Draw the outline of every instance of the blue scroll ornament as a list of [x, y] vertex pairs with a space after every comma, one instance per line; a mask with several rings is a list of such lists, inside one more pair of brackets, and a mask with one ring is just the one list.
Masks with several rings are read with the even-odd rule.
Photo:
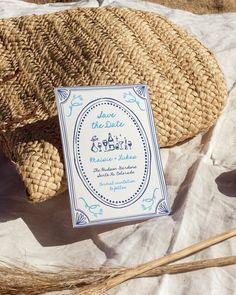
[[80, 95], [73, 95], [73, 97], [70, 104], [68, 108], [69, 110], [68, 114], [65, 116], [70, 117], [72, 115], [72, 111], [73, 107], [77, 107], [82, 105], [83, 103], [83, 97]]
[[95, 204], [89, 205], [84, 198], [85, 197], [80, 197], [79, 199], [83, 201], [84, 205], [85, 208], [91, 213], [92, 213], [95, 218], [96, 218], [100, 215], [103, 215], [103, 210], [99, 204]]
[[133, 95], [131, 91], [125, 93], [124, 92], [123, 97], [127, 103], [135, 103], [141, 111], [145, 111], [145, 109], [144, 109], [140, 106], [140, 102], [141, 101], [137, 100], [137, 97]]
[[158, 191], [158, 188], [155, 188], [153, 192], [153, 193], [152, 197], [146, 198], [142, 200], [143, 201], [141, 202], [145, 204], [141, 204], [143, 210], [146, 210], [151, 211], [152, 208], [158, 196], [156, 192]]

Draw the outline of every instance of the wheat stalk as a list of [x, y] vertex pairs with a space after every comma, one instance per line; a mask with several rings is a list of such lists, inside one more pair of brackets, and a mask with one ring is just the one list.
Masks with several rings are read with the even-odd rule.
[[[38, 271], [32, 268], [28, 269], [12, 266], [2, 266], [0, 269], [0, 295], [11, 295], [16, 294], [21, 295], [30, 294], [34, 295], [55, 291], [73, 290], [75, 289], [80, 290], [80, 294], [84, 294], [82, 292], [85, 286], [94, 286], [113, 276], [122, 274], [129, 268], [91, 268], [87, 269], [73, 268], [66, 268], [60, 269], [60, 271], [55, 273]], [[212, 267], [219, 267], [236, 264], [236, 256], [231, 256], [227, 257], [224, 257], [212, 259], [199, 260], [199, 261], [176, 264], [158, 267], [136, 277], [136, 278], [149, 277], [154, 277], [166, 274], [171, 274], [182, 273]]]
[[146, 263], [142, 264], [130, 269], [127, 269], [123, 274], [115, 275], [98, 284], [96, 284], [84, 287], [82, 290], [74, 290], [73, 295], [81, 294], [86, 295], [97, 295], [104, 294], [108, 290], [128, 280], [138, 276], [155, 268], [164, 265], [171, 263], [186, 257], [209, 247], [232, 237], [236, 235], [236, 228], [235, 228], [228, 231], [220, 234], [192, 245], [179, 251]]
[[54, 291], [58, 291], [71, 290], [71, 294], [87, 295], [90, 294], [103, 294], [111, 288], [129, 279], [144, 277], [151, 277], [166, 274], [172, 274], [192, 271], [212, 267], [217, 267], [236, 264], [236, 256], [224, 257], [212, 259], [208, 259], [178, 264], [168, 264], [197, 252], [213, 245], [236, 235], [236, 228], [229, 231], [193, 245], [182, 250], [144, 264], [139, 265], [131, 268], [90, 268], [86, 269], [76, 268], [62, 268], [58, 271], [54, 273], [50, 272], [41, 272], [33, 268], [26, 268], [9, 265], [4, 265], [0, 266], [0, 295], [23, 295], [27, 294], [36, 295]]

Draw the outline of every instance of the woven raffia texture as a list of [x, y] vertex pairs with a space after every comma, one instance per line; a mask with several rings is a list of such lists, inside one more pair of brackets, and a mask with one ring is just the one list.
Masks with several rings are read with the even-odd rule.
[[214, 124], [224, 104], [227, 93], [224, 78], [213, 55], [193, 37], [163, 17], [157, 14], [122, 8], [87, 8], [61, 12], [53, 14], [15, 18], [0, 21], [0, 117], [1, 145], [6, 154], [13, 161], [27, 188], [29, 198], [34, 201], [42, 201], [53, 196], [64, 189], [64, 173], [60, 139], [53, 87], [60, 86], [126, 84], [143, 83], [148, 85], [160, 146], [170, 146], [192, 137], [198, 133], [206, 130]]

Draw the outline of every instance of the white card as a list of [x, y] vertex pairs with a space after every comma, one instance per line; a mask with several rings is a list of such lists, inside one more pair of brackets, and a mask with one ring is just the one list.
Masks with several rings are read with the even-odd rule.
[[73, 226], [76, 227], [155, 217], [170, 214], [165, 184], [150, 102], [146, 85], [120, 85], [118, 86], [70, 87], [55, 88], [55, 92], [61, 131], [62, 140], [72, 214]]

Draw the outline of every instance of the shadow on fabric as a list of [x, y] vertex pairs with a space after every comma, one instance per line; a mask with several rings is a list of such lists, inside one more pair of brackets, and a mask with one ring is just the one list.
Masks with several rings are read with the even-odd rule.
[[0, 207], [0, 222], [6, 222], [10, 220], [14, 220], [18, 218], [22, 218], [34, 236], [42, 246], [55, 246], [64, 245], [88, 239], [92, 239], [95, 244], [99, 244], [99, 239], [98, 234], [118, 228], [134, 224], [141, 223], [137, 221], [106, 225], [78, 229], [74, 229], [72, 226], [71, 214], [68, 194], [64, 193], [53, 198], [45, 202], [39, 203], [32, 203], [27, 200], [24, 186], [12, 163], [1, 154], [0, 155]]
[[221, 174], [215, 179], [218, 189], [220, 192], [228, 197], [236, 197], [236, 169], [228, 172], [225, 172]]

